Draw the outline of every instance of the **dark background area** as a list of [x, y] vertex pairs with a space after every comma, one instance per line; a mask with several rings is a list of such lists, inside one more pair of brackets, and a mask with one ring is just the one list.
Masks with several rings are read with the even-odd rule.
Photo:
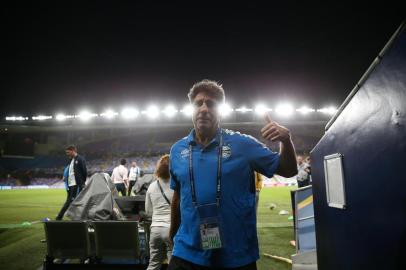
[[2, 6], [1, 11], [1, 105], [1, 116], [14, 115], [53, 114], [57, 112], [75, 113], [82, 108], [88, 108], [99, 112], [109, 105], [118, 110], [123, 105], [143, 106], [152, 102], [164, 105], [169, 101], [179, 105], [186, 103], [186, 93], [193, 83], [204, 78], [208, 78], [222, 82], [229, 100], [235, 106], [245, 105], [250, 106], [259, 101], [266, 102], [273, 107], [278, 101], [289, 101], [300, 106], [304, 104], [316, 107], [341, 104], [352, 88], [401, 23], [405, 15], [400, 5], [388, 2], [357, 7], [352, 4], [339, 4], [311, 5], [307, 4], [287, 5], [274, 4], [262, 5], [252, 3], [223, 5], [203, 2], [194, 5], [156, 4], [135, 3], [122, 1], [94, 1], [45, 3], [36, 1], [29, 4], [18, 3], [14, 6]]

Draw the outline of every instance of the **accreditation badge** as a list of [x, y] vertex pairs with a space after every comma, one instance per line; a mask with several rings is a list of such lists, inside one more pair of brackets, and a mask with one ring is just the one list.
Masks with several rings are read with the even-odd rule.
[[222, 246], [219, 227], [217, 222], [211, 222], [210, 223], [206, 223], [200, 224], [200, 228], [201, 244], [203, 250], [218, 249], [222, 247]]
[[218, 212], [218, 208], [216, 204], [208, 204], [202, 205], [197, 207], [199, 218], [199, 224], [201, 244], [201, 249], [206, 250], [217, 249], [222, 248], [221, 234], [219, 218]]

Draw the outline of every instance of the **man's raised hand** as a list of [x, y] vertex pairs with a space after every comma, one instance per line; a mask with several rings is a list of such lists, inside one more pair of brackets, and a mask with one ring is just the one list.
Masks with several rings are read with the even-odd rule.
[[261, 134], [264, 139], [269, 140], [273, 142], [278, 141], [282, 142], [286, 142], [290, 140], [290, 131], [285, 127], [272, 120], [269, 114], [265, 115], [266, 124], [261, 130]]

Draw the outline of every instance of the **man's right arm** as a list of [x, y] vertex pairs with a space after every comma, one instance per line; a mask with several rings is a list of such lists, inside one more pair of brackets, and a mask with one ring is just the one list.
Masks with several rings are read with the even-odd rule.
[[174, 237], [176, 234], [180, 225], [181, 220], [180, 211], [180, 195], [178, 190], [174, 190], [174, 191], [171, 203], [171, 220], [169, 234], [170, 242], [173, 247], [173, 241]]
[[123, 170], [123, 180], [126, 187], [127, 189], [129, 185], [128, 171], [125, 167]]

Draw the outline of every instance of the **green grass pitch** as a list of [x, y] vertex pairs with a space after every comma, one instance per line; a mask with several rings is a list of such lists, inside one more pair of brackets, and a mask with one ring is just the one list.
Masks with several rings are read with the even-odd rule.
[[[43, 225], [40, 223], [25, 227], [21, 227], [22, 223], [27, 221], [32, 222], [47, 217], [54, 219], [63, 203], [67, 193], [63, 190], [2, 190], [0, 193], [0, 264], [3, 269], [22, 269], [26, 270], [39, 268], [46, 252], [46, 244], [40, 242], [44, 237]], [[274, 188], [265, 188], [261, 191], [258, 212], [258, 236], [260, 244], [260, 250], [261, 258], [258, 262], [258, 269], [262, 270], [291, 269], [290, 265], [263, 257], [262, 253], [267, 253], [288, 258], [295, 253], [295, 249], [288, 242], [293, 239], [293, 222], [288, 220], [288, 215], [278, 215], [280, 210], [288, 210], [291, 214], [290, 191], [293, 188], [285, 187], [276, 187]], [[275, 203], [277, 206], [273, 211], [268, 208], [271, 203]]]

